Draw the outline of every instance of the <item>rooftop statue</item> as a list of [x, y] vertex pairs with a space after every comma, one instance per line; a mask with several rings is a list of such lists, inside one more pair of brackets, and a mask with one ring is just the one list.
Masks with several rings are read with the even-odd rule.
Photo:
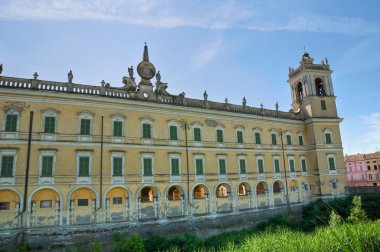
[[134, 76], [133, 66], [129, 67], [131, 68], [128, 68], [129, 78], [134, 79], [133, 74]]
[[68, 83], [72, 83], [73, 78], [73, 74], [71, 69], [68, 74]]
[[276, 111], [280, 110], [279, 109], [279, 106], [277, 101], [275, 105]]
[[34, 80], [38, 80], [37, 79], [39, 76], [37, 72], [36, 72], [33, 74]]
[[242, 102], [242, 104], [245, 108], [246, 105], [246, 101], [247, 103], [246, 98], [244, 95]]
[[206, 89], [203, 94], [204, 100], [205, 101], [207, 101], [208, 97], [208, 95], [206, 91]]
[[156, 81], [159, 82], [161, 82], [161, 76], [160, 71], [158, 71], [155, 76], [156, 77]]
[[228, 98], [224, 98], [226, 99], [224, 100], [226, 105], [228, 102]]
[[156, 85], [156, 91], [155, 89], [156, 94], [161, 95], [170, 95], [166, 90], [168, 87], [167, 83], [157, 82]]
[[0, 64], [0, 74], [2, 74], [3, 68], [3, 64]]
[[[124, 85], [123, 89], [125, 89], [127, 91], [136, 91], [137, 87], [137, 86], [134, 80], [136, 79], [134, 77], [128, 77], [124, 76], [122, 79], [122, 81]], [[129, 67], [128, 70], [130, 69]], [[131, 74], [129, 75], [131, 76]]]
[[181, 98], [184, 98], [185, 96], [185, 92], [181, 92], [178, 96]]

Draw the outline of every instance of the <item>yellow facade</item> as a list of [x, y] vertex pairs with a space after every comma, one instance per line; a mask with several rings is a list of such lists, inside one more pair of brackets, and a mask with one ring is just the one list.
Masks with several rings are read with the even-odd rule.
[[[329, 69], [313, 69], [309, 74], [306, 70], [290, 72], [289, 77], [292, 93], [294, 112], [288, 112], [213, 102], [206, 100], [195, 100], [158, 91], [154, 92], [149, 80], [153, 77], [141, 74], [140, 62], [138, 70], [142, 80], [135, 91], [109, 87], [95, 87], [69, 83], [64, 83], [0, 76], [0, 105], [3, 109], [0, 118], [2, 128], [0, 146], [1, 165], [0, 190], [0, 225], [4, 228], [18, 227], [21, 221], [30, 227], [123, 221], [154, 220], [208, 214], [226, 214], [243, 210], [264, 209], [282, 204], [307, 202], [316, 198], [343, 194], [346, 180], [339, 126], [341, 119], [337, 116]], [[326, 93], [321, 96], [307, 90], [307, 81], [303, 82], [305, 92], [298, 98], [294, 87], [305, 74], [329, 77], [324, 85]], [[27, 199], [24, 203], [25, 178], [27, 163], [29, 121], [32, 110], [33, 114]], [[16, 216], [22, 212], [25, 203], [26, 209], [23, 220]], [[321, 100], [325, 100], [327, 110], [321, 110]], [[54, 120], [49, 132], [47, 120]], [[194, 141], [199, 130], [201, 141]], [[218, 130], [222, 132], [222, 141], [218, 140]], [[83, 134], [82, 128], [89, 129], [89, 134]], [[164, 83], [157, 79], [156, 88]], [[150, 131], [150, 137], [144, 136], [144, 131]], [[326, 142], [326, 134], [330, 134], [330, 141]], [[132, 75], [127, 81], [135, 82]], [[305, 66], [319, 66], [312, 63]]]

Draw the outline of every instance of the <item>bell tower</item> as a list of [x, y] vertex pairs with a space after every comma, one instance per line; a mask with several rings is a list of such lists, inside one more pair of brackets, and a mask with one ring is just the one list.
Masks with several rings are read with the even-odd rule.
[[299, 67], [295, 69], [289, 67], [289, 78], [288, 83], [290, 84], [292, 101], [292, 108], [294, 113], [302, 113], [305, 118], [315, 117], [322, 118], [338, 118], [333, 87], [331, 76], [332, 72], [328, 63], [328, 59], [326, 58], [319, 64], [314, 64], [314, 60], [306, 51], [301, 58]]
[[334, 94], [333, 86], [331, 77], [332, 71], [326, 57], [320, 64], [315, 64], [313, 59], [309, 54], [305, 52], [302, 57], [299, 66], [295, 69], [289, 67], [289, 77], [288, 82], [290, 86], [292, 102], [292, 108], [294, 113], [301, 113], [304, 119], [306, 136], [308, 144], [307, 159], [310, 166], [310, 184], [314, 195], [324, 198], [342, 193], [346, 184], [346, 180], [343, 151], [339, 125], [342, 121], [338, 116], [336, 105], [336, 98]]

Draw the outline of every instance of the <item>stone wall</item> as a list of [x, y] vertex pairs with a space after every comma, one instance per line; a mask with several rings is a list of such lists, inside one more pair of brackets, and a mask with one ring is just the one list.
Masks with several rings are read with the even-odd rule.
[[[103, 243], [111, 243], [115, 234], [129, 235], [136, 234], [146, 237], [151, 233], [156, 233], [165, 236], [175, 235], [183, 233], [192, 233], [203, 238], [207, 238], [225, 232], [242, 229], [254, 226], [259, 222], [273, 216], [287, 212], [287, 206], [278, 206], [274, 208], [263, 209], [224, 214], [187, 217], [185, 218], [162, 219], [158, 221], [145, 222], [113, 223], [85, 225], [45, 228], [33, 228], [25, 230], [23, 237], [19, 230], [0, 231], [0, 250], [10, 250], [17, 247], [17, 243], [20, 243], [22, 239], [34, 249], [41, 248], [48, 249], [57, 248], [66, 246], [87, 244], [100, 241]], [[303, 204], [291, 205], [293, 213], [301, 213]]]

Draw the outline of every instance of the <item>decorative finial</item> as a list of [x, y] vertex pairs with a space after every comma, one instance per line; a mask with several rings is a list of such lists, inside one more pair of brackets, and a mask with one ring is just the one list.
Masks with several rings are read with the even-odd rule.
[[242, 100], [242, 104], [245, 108], [246, 105], [246, 101], [247, 103], [245, 95]]
[[0, 76], [2, 74], [3, 68], [3, 64], [0, 64]]
[[101, 82], [101, 86], [104, 87], [105, 85], [105, 81], [103, 79]]
[[158, 71], [155, 76], [156, 76], [156, 80], [159, 84], [161, 82], [161, 78], [160, 71]]
[[208, 95], [206, 89], [203, 94], [204, 100], [205, 101], [209, 100], [208, 99]]
[[149, 59], [148, 50], [147, 43], [145, 42], [144, 50], [143, 55], [143, 61], [148, 61], [149, 63]]
[[38, 80], [37, 79], [39, 76], [37, 72], [36, 72], [33, 74], [34, 80]]
[[70, 83], [71, 85], [73, 78], [73, 74], [71, 69], [68, 74], [68, 83]]

